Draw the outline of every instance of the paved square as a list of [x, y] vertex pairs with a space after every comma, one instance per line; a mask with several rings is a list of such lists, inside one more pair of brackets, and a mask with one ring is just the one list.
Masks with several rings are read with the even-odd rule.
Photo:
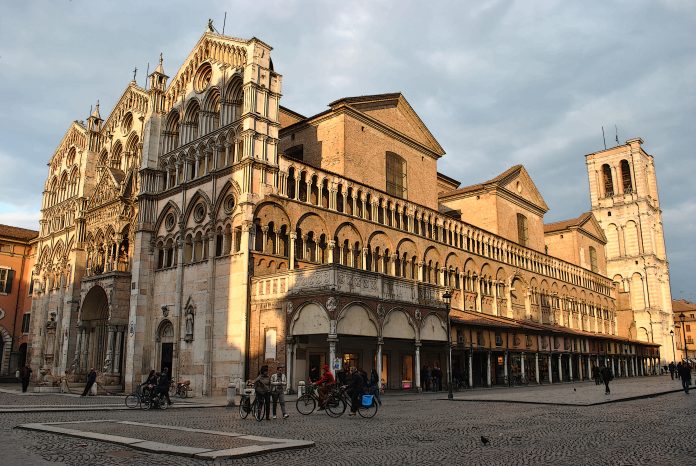
[[[696, 393], [676, 392], [653, 397], [591, 406], [506, 403], [487, 401], [450, 402], [443, 399], [443, 393], [417, 395], [385, 396], [383, 405], [373, 419], [341, 417], [335, 420], [320, 412], [305, 417], [296, 412], [293, 402], [288, 403], [290, 418], [258, 422], [252, 419], [240, 420], [237, 409], [216, 408], [171, 410], [93, 412], [89, 411], [9, 413], [0, 416], [0, 454], [6, 464], [29, 465], [62, 463], [70, 466], [151, 464], [166, 465], [210, 465], [211, 460], [136, 450], [127, 445], [14, 428], [20, 424], [104, 420], [136, 422], [140, 425], [153, 424], [158, 437], [142, 438], [149, 442], [178, 443], [177, 438], [188, 433], [161, 428], [166, 426], [254, 437], [303, 440], [316, 443], [313, 448], [282, 451], [236, 459], [216, 459], [212, 464], [281, 464], [285, 466], [318, 464], [347, 465], [458, 464], [489, 465], [542, 464], [565, 465], [591, 464], [640, 465], [683, 465], [696, 463], [696, 433], [692, 416], [696, 408]], [[582, 388], [590, 396], [604, 397], [604, 387], [585, 383], [503, 390], [481, 390], [457, 393], [462, 396], [507, 395], [511, 401], [530, 389], [540, 401], [556, 400]], [[680, 382], [663, 377], [619, 379], [612, 382], [612, 397], [644, 390], [650, 385], [656, 390], [675, 390]], [[211, 443], [204, 443], [202, 434], [195, 442], [180, 443], [180, 448], [225, 448], [230, 445], [211, 436]], [[9, 405], [18, 400], [25, 404], [27, 399], [0, 392], [0, 405]], [[131, 438], [125, 423], [122, 430], [98, 430]], [[481, 435], [491, 440], [486, 447], [480, 442]], [[60, 398], [52, 396], [53, 403], [60, 404]], [[71, 428], [79, 424], [62, 424]]]

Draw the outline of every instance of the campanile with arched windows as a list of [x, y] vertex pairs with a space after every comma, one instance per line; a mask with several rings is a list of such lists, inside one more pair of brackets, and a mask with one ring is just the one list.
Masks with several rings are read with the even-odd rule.
[[661, 211], [653, 156], [642, 148], [643, 140], [639, 138], [629, 139], [624, 145], [586, 155], [592, 210], [607, 236], [607, 275], [619, 284], [619, 305], [626, 310], [619, 313], [619, 325], [635, 337], [661, 344], [664, 349], [671, 346], [669, 334], [673, 322], [668, 263], [666, 254]]

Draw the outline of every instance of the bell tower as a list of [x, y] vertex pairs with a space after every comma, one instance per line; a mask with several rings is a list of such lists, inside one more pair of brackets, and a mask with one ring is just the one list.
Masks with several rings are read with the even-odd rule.
[[660, 344], [661, 358], [663, 362], [672, 360], [672, 352], [669, 333], [673, 326], [669, 272], [653, 156], [649, 154], [642, 148], [643, 140], [639, 138], [629, 140], [623, 145], [586, 155], [592, 211], [606, 234], [607, 275], [620, 285], [617, 303], [619, 333], [631, 338]]

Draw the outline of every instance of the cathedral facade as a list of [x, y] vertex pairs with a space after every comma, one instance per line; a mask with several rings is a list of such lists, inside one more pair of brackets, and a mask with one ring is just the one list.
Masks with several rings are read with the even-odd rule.
[[444, 151], [401, 93], [345, 98], [330, 103], [328, 110], [308, 118], [280, 105], [282, 78], [273, 68], [270, 46], [255, 38], [244, 40], [206, 31], [172, 79], [165, 74], [162, 59], [143, 89], [131, 81], [107, 119], [102, 119], [98, 104], [86, 122], [73, 122], [51, 159], [43, 199], [33, 304], [31, 360], [46, 385], [64, 376], [77, 382], [94, 366], [102, 386], [128, 390], [152, 369], [170, 368], [176, 378], [191, 379], [195, 394], [216, 394], [256, 373], [261, 365], [286, 365], [293, 390], [314, 365], [353, 365], [376, 371], [389, 389], [425, 389], [433, 386], [433, 369], [446, 367], [447, 343], [451, 343], [454, 379], [467, 386], [525, 383], [549, 383], [589, 378], [593, 366], [607, 364], [619, 375], [642, 375], [656, 370], [661, 343], [645, 334], [620, 331], [621, 292], [606, 254], [607, 235], [593, 212], [565, 222], [544, 225], [547, 205], [523, 166], [514, 166], [492, 180], [466, 187], [436, 170]]

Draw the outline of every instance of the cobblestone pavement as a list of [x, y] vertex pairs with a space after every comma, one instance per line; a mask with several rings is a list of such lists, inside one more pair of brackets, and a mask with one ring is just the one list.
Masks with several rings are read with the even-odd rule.
[[[600, 464], [633, 465], [680, 465], [696, 463], [696, 435], [692, 427], [696, 396], [695, 392], [690, 395], [675, 393], [655, 397], [595, 406], [561, 406], [483, 402], [453, 402], [422, 395], [385, 397], [384, 405], [373, 419], [350, 418], [346, 415], [335, 420], [319, 412], [307, 417], [299, 415], [291, 403], [289, 419], [258, 422], [252, 419], [240, 420], [236, 409], [217, 408], [156, 411], [114, 411], [108, 413], [108, 418], [240, 433], [269, 437], [310, 440], [317, 443], [314, 448], [273, 453], [243, 459], [211, 461], [134, 451], [124, 446], [51, 434], [12, 429], [17, 425], [27, 423], [105, 419], [104, 412], [23, 413], [3, 414], [0, 418], [0, 454], [3, 459], [13, 458], [12, 464], [36, 464], [40, 459], [72, 465], [96, 464], [121, 465], [137, 463], [176, 464], [264, 464], [303, 465], [324, 463], [353, 465], [372, 464], [551, 464], [555, 465]], [[0, 405], [11, 404], [11, 395], [0, 393]], [[481, 435], [491, 440], [487, 447], [480, 442]], [[162, 441], [167, 441], [168, 431], [161, 430]], [[545, 387], [539, 387], [539, 395], [543, 400]]]

